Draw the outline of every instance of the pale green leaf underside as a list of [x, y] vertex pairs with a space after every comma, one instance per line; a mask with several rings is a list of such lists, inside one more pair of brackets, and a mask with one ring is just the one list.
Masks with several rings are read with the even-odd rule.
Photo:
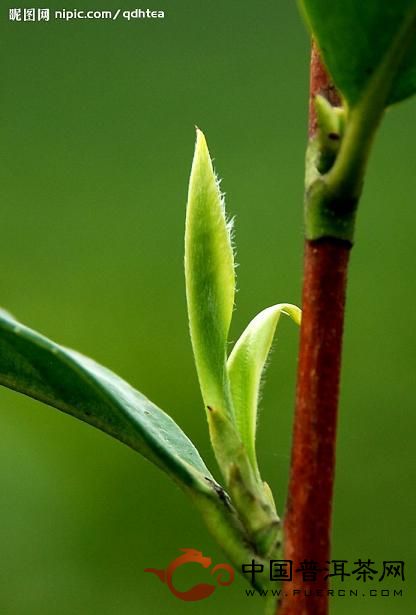
[[234, 304], [235, 284], [234, 261], [229, 228], [226, 219], [222, 197], [204, 136], [201, 131], [197, 130], [197, 137], [190, 179], [187, 208], [185, 238], [185, 268], [187, 299], [191, 338], [200, 385], [205, 405], [214, 407], [221, 411], [230, 411], [227, 400], [226, 363], [226, 345]]
[[286, 314], [300, 325], [301, 311], [297, 306], [289, 304], [278, 304], [262, 311], [251, 321], [235, 345], [228, 360], [227, 366], [237, 427], [253, 467], [258, 473], [255, 449], [255, 440], [259, 397], [262, 374], [269, 354], [281, 314]]
[[387, 103], [393, 103], [406, 98], [415, 93], [416, 89], [416, 0], [347, 0], [343, 1], [325, 0], [300, 0], [301, 6], [329, 71], [337, 87], [352, 107], [358, 102], [376, 71], [391, 49], [397, 36], [406, 29], [406, 23], [413, 31], [412, 42], [407, 45], [407, 50], [396, 69], [387, 98]]
[[75, 351], [62, 347], [16, 321], [4, 311], [0, 311], [0, 384], [48, 404], [96, 427], [133, 448], [166, 472], [180, 484], [197, 490], [206, 488], [206, 478], [213, 480], [195, 447], [172, 419], [143, 395], [109, 370]]

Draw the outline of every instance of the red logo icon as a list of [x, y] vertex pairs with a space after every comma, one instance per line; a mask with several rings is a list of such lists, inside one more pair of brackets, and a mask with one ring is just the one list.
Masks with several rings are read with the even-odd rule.
[[[185, 591], [178, 591], [173, 584], [172, 578], [176, 569], [189, 563], [196, 563], [204, 568], [208, 568], [212, 565], [212, 561], [210, 557], [203, 556], [202, 552], [194, 549], [179, 549], [184, 553], [175, 559], [163, 570], [150, 568], [146, 568], [144, 572], [150, 572], [156, 575], [161, 581], [167, 585], [171, 593], [179, 599], [186, 601], [198, 601], [207, 598], [216, 590], [217, 586], [229, 586], [234, 580], [234, 570], [230, 565], [223, 563], [215, 565], [210, 572], [212, 576], [219, 572], [216, 577], [216, 585], [212, 584], [202, 583], [196, 585]], [[226, 571], [226, 577], [224, 581], [222, 571]]]

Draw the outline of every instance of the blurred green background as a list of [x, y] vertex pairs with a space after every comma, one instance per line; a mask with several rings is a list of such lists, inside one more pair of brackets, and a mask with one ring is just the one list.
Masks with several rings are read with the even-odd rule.
[[[0, 169], [1, 214], [0, 255], [1, 304], [25, 323], [61, 343], [77, 349], [119, 372], [176, 419], [215, 471], [188, 338], [183, 273], [183, 235], [187, 183], [193, 150], [195, 123], [204, 130], [227, 196], [228, 212], [235, 215], [239, 289], [232, 334], [234, 340], [257, 311], [276, 302], [299, 302], [301, 285], [303, 164], [306, 129], [309, 39], [292, 0], [255, 2], [184, 0], [149, 2], [144, 7], [165, 8], [166, 20], [9, 23], [7, 8], [1, 8], [1, 52]], [[160, 613], [260, 613], [260, 600], [244, 598], [244, 581], [219, 590], [208, 600], [194, 604], [177, 601], [157, 579], [142, 572], [145, 567], [164, 568], [184, 546], [198, 548], [218, 562], [224, 557], [181, 492], [161, 473], [129, 449], [97, 431], [39, 403], [2, 389], [0, 393], [0, 613], [7, 615], [124, 615]], [[402, 598], [333, 598], [332, 614], [413, 613], [415, 600], [416, 495], [414, 374], [416, 340], [415, 303], [416, 145], [415, 99], [389, 112], [374, 148], [360, 212], [349, 285], [334, 517], [334, 559], [405, 560], [406, 581]], [[283, 322], [264, 394], [258, 440], [259, 455], [265, 478], [271, 483], [282, 511], [287, 485], [298, 333], [290, 322]], [[133, 0], [92, 0], [77, 8], [130, 9], [138, 5]], [[37, 6], [72, 9], [72, 4], [48, 1]]]

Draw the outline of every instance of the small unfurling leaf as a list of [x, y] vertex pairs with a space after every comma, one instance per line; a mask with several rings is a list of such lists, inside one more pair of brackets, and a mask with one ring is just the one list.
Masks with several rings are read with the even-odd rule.
[[227, 365], [237, 428], [250, 460], [253, 469], [259, 478], [259, 474], [256, 457], [255, 441], [259, 395], [262, 375], [273, 340], [278, 322], [281, 314], [286, 314], [299, 325], [302, 311], [296, 306], [289, 304], [278, 304], [262, 311], [251, 321], [235, 345], [229, 357]]
[[321, 95], [317, 95], [315, 99], [315, 108], [317, 117], [318, 129], [318, 148], [319, 156], [317, 164], [320, 173], [327, 173], [333, 164], [340, 148], [345, 127], [345, 109], [342, 107], [332, 106], [330, 102]]

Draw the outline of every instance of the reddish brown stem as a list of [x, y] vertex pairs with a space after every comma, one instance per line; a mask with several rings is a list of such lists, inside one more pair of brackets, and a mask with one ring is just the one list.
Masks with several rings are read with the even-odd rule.
[[[297, 572], [304, 560], [313, 560], [319, 568], [326, 568], [330, 559], [330, 541], [332, 501], [335, 463], [336, 429], [346, 285], [350, 243], [339, 239], [327, 238], [315, 241], [306, 241], [305, 248], [303, 297], [302, 301], [303, 315], [302, 319], [292, 454], [288, 499], [284, 528], [285, 559], [293, 561], [293, 580], [284, 584], [282, 602], [278, 615], [328, 615], [328, 581], [324, 579], [325, 573], [319, 572], [316, 581], [307, 581], [301, 572]], [[311, 99], [318, 93], [327, 96], [334, 105], [339, 100], [315, 49], [313, 48], [311, 66]], [[313, 104], [310, 108], [309, 135], [314, 136], [317, 127]], [[298, 595], [294, 590], [301, 590]]]

